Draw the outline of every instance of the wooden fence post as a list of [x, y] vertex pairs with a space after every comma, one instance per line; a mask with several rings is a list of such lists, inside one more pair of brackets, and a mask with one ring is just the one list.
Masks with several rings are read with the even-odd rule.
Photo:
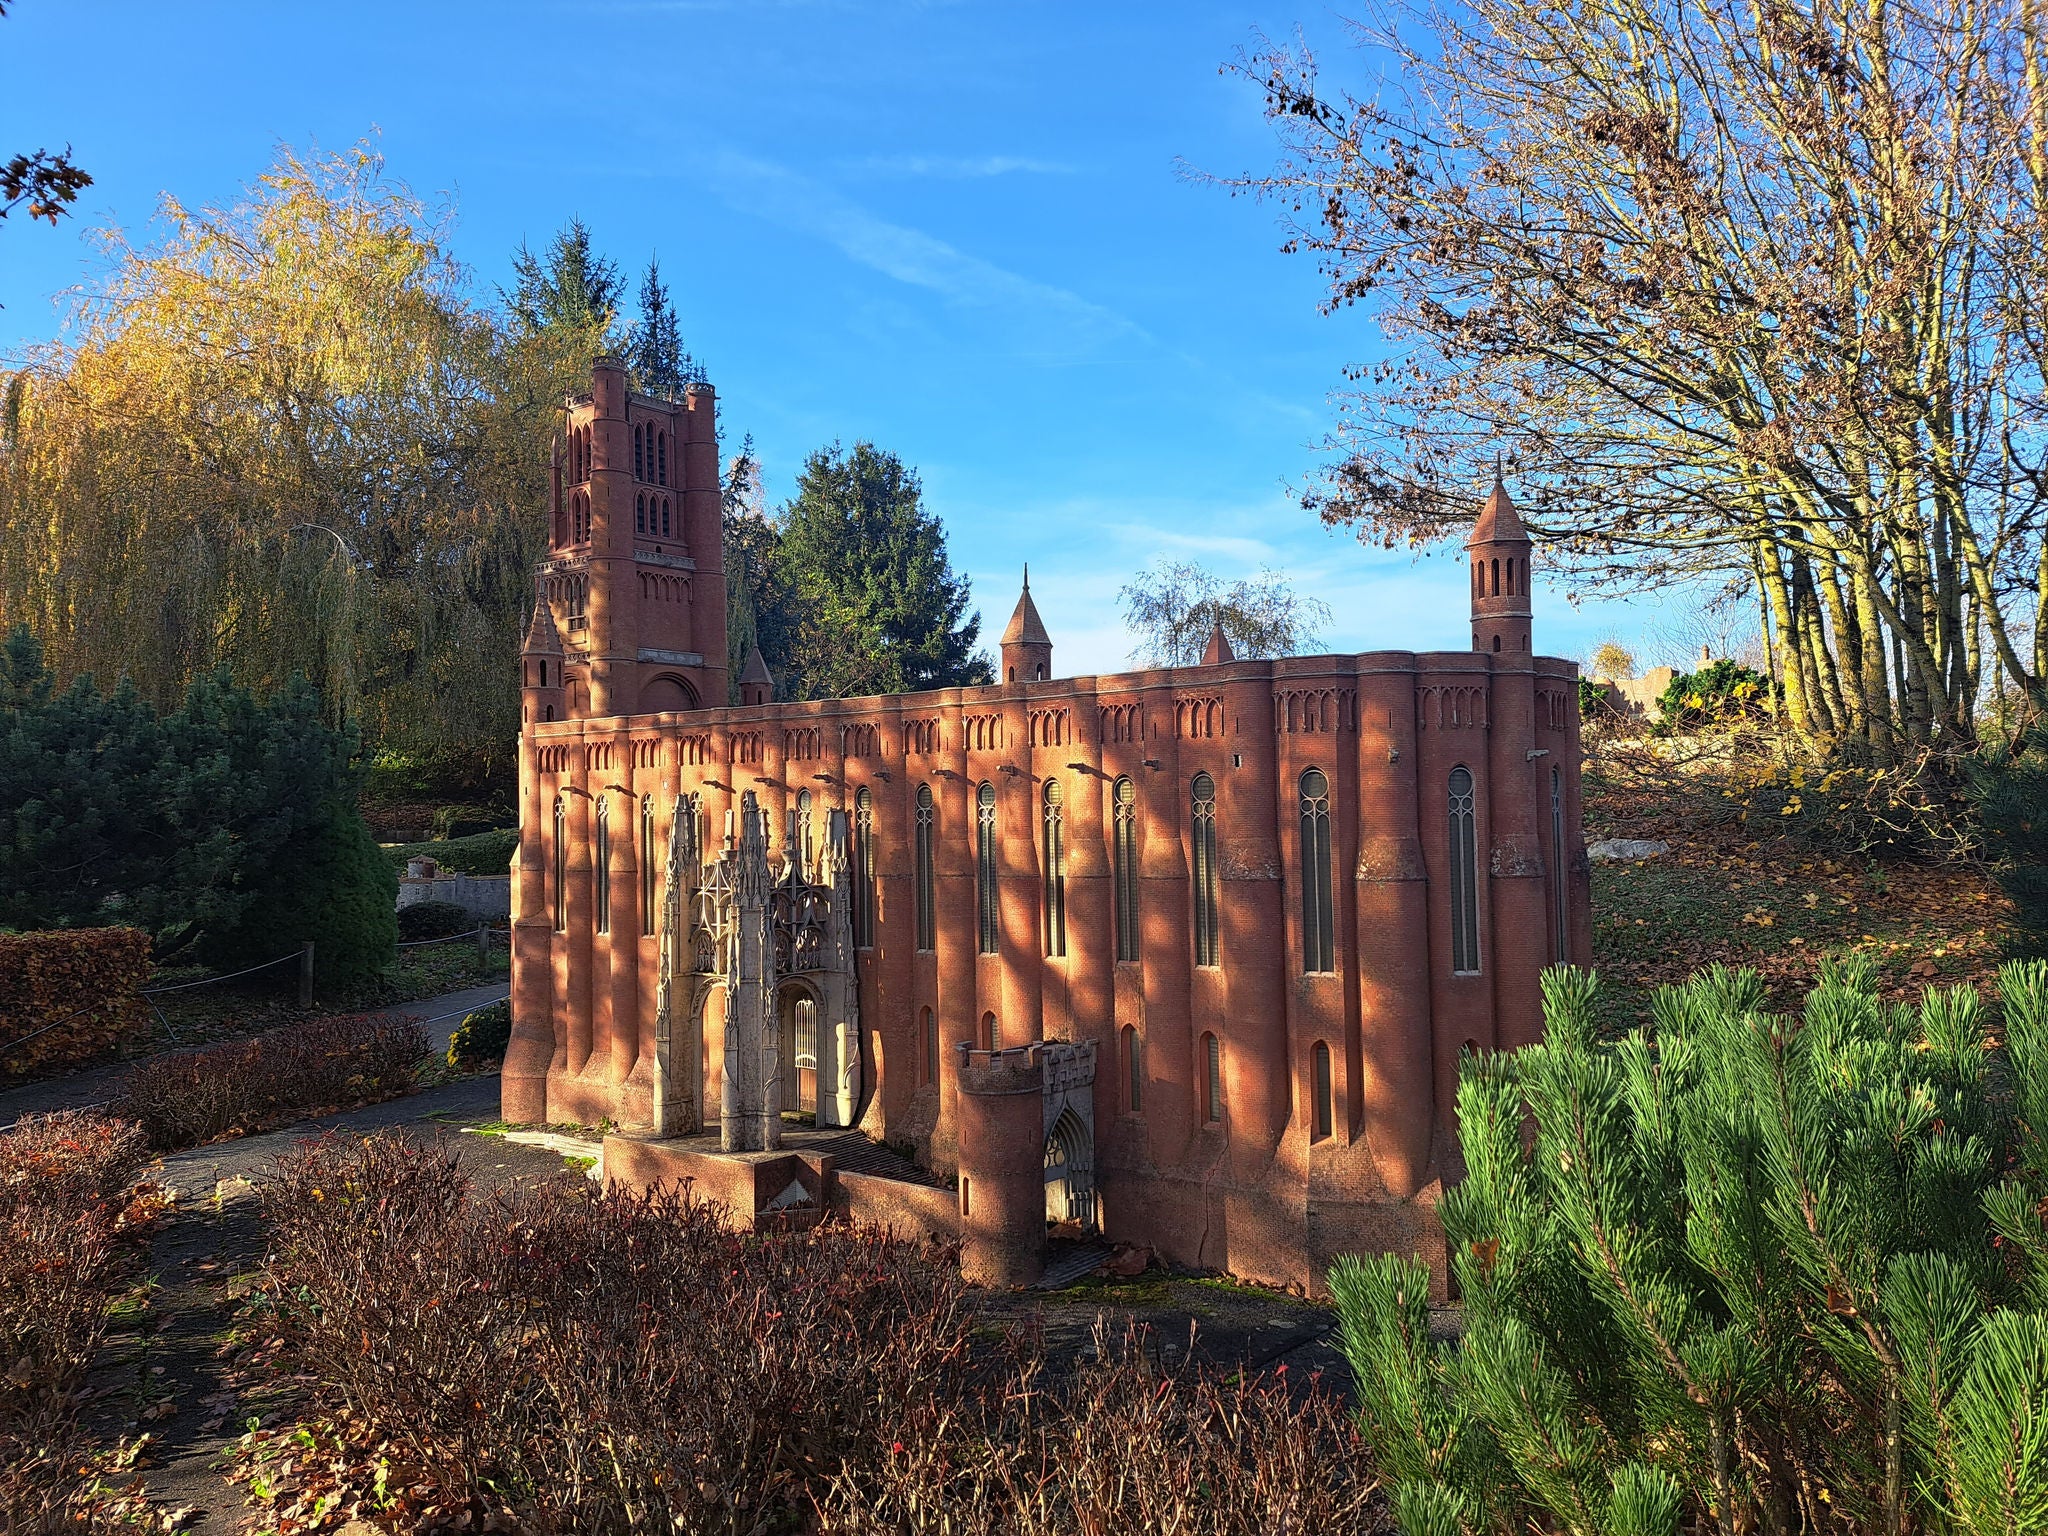
[[314, 1000], [314, 967], [315, 943], [309, 940], [302, 945], [299, 969], [299, 1007], [310, 1008]]

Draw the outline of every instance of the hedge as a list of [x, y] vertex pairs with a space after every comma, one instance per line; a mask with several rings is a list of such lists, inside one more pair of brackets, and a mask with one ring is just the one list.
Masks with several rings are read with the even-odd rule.
[[460, 838], [383, 846], [382, 851], [394, 868], [402, 871], [410, 857], [433, 857], [443, 869], [469, 875], [491, 877], [508, 875], [511, 856], [518, 846], [519, 831], [514, 828], [480, 833]]
[[0, 1076], [18, 1076], [111, 1055], [147, 1018], [141, 989], [151, 975], [150, 938], [138, 929], [119, 927], [47, 930], [18, 934], [0, 934]]

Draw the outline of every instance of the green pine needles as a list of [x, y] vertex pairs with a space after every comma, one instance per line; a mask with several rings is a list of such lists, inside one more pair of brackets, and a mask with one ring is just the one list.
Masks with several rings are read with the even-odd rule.
[[1440, 1207], [1467, 1322], [1460, 1344], [1429, 1340], [1427, 1272], [1408, 1259], [1341, 1260], [1329, 1276], [1371, 1443], [1410, 1536], [1545, 1531], [1587, 1536], [1674, 1536], [1678, 1532], [2046, 1532], [2048, 1521], [2048, 962], [2014, 961], [2001, 972], [2002, 1029], [1968, 989], [1929, 992], [1917, 1009], [1879, 999], [1867, 961], [1829, 961], [1799, 1020], [1768, 1014], [1758, 976], [1717, 967], [1654, 997], [1655, 1030], [1596, 1044], [1591, 975], [1563, 968], [1545, 973], [1546, 1043], [1465, 1063], [1458, 1101], [1467, 1172]]

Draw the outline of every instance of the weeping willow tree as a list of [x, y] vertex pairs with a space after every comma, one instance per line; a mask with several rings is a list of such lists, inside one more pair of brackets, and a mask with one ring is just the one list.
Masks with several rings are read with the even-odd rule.
[[59, 674], [125, 675], [160, 708], [175, 703], [191, 677], [222, 664], [246, 686], [271, 691], [301, 673], [314, 682], [334, 723], [358, 723], [374, 745], [502, 752], [517, 732], [514, 654], [539, 544], [548, 438], [562, 394], [601, 343], [602, 318], [583, 325], [533, 324], [469, 301], [466, 274], [445, 250], [446, 217], [385, 176], [380, 156], [363, 145], [336, 155], [287, 152], [231, 206], [193, 210], [166, 198], [155, 239], [141, 245], [110, 234], [104, 277], [82, 297], [63, 340], [37, 349], [6, 382], [0, 433], [0, 618], [35, 630]]

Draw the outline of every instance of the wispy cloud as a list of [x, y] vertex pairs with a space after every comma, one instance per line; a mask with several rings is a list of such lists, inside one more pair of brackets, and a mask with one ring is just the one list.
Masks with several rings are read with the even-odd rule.
[[960, 180], [990, 178], [1013, 174], [1062, 175], [1075, 173], [1075, 166], [1026, 156], [992, 155], [965, 157], [914, 155], [869, 156], [838, 162], [838, 169], [851, 176], [863, 178], [911, 178]]
[[1091, 350], [1113, 340], [1149, 340], [1142, 328], [1119, 314], [1067, 290], [1018, 274], [922, 231], [883, 219], [833, 190], [783, 166], [729, 150], [708, 160], [709, 174], [718, 192], [730, 203], [781, 226], [827, 241], [853, 260], [902, 283], [935, 293], [954, 305], [1002, 312], [1030, 323], [1032, 350], [1064, 353]]

